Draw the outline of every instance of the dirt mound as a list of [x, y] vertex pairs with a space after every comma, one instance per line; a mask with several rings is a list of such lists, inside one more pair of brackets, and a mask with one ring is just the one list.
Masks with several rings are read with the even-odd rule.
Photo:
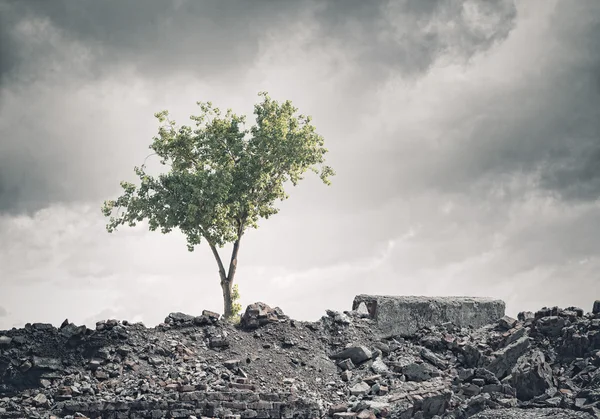
[[205, 311], [200, 317], [174, 312], [155, 328], [114, 320], [99, 322], [94, 330], [65, 321], [58, 329], [49, 324], [27, 324], [25, 328], [0, 331], [0, 418], [90, 417], [105, 418], [219, 417], [224, 418], [310, 418], [318, 417], [353, 418], [492, 418], [541, 417], [554, 410], [553, 417], [600, 417], [600, 313], [585, 313], [579, 308], [545, 308], [535, 313], [520, 313], [518, 320], [506, 316], [481, 328], [457, 327], [452, 322], [420, 329], [410, 336], [381, 337], [376, 320], [365, 309], [341, 313], [330, 311], [317, 322], [295, 321], [263, 303], [256, 303], [247, 309], [244, 322], [237, 326], [219, 319], [218, 314]]

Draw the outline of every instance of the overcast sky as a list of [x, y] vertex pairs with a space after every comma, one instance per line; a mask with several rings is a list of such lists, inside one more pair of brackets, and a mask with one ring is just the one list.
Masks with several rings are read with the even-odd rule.
[[158, 126], [153, 113], [168, 108], [178, 123], [190, 124], [189, 115], [197, 113], [196, 101], [206, 101], [250, 116], [259, 91], [267, 90], [275, 100], [289, 100], [312, 119], [330, 151], [328, 161], [338, 173], [328, 188], [309, 175], [280, 206], [280, 213], [243, 237], [237, 277], [244, 305], [261, 300], [301, 320], [317, 320], [327, 308], [347, 310], [356, 294], [492, 296], [506, 300], [509, 314], [555, 305], [590, 308], [600, 292], [600, 2], [596, 0], [460, 1], [227, 1], [143, 0], [66, 1], [2, 0], [0, 10], [0, 329], [37, 321], [58, 324], [66, 318], [78, 324], [113, 318], [156, 324], [174, 310], [198, 315], [203, 309], [223, 311], [216, 263], [206, 243], [191, 254], [181, 233], [163, 235], [141, 226], [107, 234], [101, 203], [119, 195], [121, 180], [135, 181], [133, 167], [142, 163]]

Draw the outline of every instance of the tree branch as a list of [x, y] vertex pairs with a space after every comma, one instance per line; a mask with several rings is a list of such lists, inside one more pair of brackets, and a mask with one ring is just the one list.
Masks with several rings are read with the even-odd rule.
[[217, 262], [219, 268], [219, 272], [221, 279], [222, 283], [223, 282], [227, 279], [227, 276], [221, 259], [217, 249], [214, 244], [213, 244], [209, 242], [209, 245]]
[[222, 144], [224, 146], [225, 150], [229, 155], [235, 166], [236, 163], [237, 164], [236, 158], [235, 157], [231, 151], [225, 140], [219, 138], [219, 140]]
[[230, 282], [234, 278], [237, 266], [237, 257], [239, 250], [240, 242], [243, 234], [244, 224], [245, 219], [239, 219], [238, 222], [238, 232], [236, 241], [234, 243], [230, 263], [228, 271], [227, 278]]

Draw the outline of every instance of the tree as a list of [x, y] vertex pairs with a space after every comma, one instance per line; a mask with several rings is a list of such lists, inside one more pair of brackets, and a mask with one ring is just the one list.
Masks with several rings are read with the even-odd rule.
[[[229, 108], [224, 116], [211, 102], [198, 102], [201, 114], [189, 118], [195, 122], [196, 130], [186, 125], [179, 127], [169, 117], [168, 110], [154, 114], [161, 124], [150, 148], [160, 159], [161, 165], [168, 167], [168, 171], [155, 177], [146, 173], [146, 164], [133, 168], [141, 183], [120, 182], [124, 193], [115, 200], [105, 201], [102, 210], [104, 215], [110, 218], [106, 228], [110, 234], [121, 225], [135, 226], [139, 222], [147, 220], [150, 231], [159, 230], [165, 234], [177, 228], [186, 235], [188, 250], [193, 251], [203, 238], [208, 244], [217, 262], [224, 303], [224, 316], [229, 319], [235, 312], [233, 303], [234, 291], [233, 284], [237, 266], [240, 243], [246, 228], [258, 228], [258, 220], [279, 213], [274, 202], [288, 199], [283, 185], [289, 180], [295, 187], [309, 169], [319, 175], [324, 184], [329, 185], [334, 172], [324, 161], [325, 150], [323, 137], [317, 134], [309, 116], [297, 115], [297, 110], [289, 100], [281, 104], [271, 99], [266, 92], [261, 92], [262, 101], [253, 107], [257, 124], [245, 130], [245, 117], [236, 115]], [[218, 250], [228, 243], [234, 243], [227, 272]]]

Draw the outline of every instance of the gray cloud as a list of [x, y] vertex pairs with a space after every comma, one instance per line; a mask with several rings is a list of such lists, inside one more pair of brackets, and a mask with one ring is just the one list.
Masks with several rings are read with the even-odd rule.
[[[162, 1], [156, 0], [124, 3], [112, 0], [104, 2], [84, 1], [75, 3], [67, 1], [49, 2], [32, 0], [23, 2], [14, 2], [5, 7], [7, 13], [4, 37], [10, 41], [8, 48], [18, 45], [22, 52], [17, 54], [13, 50], [13, 68], [31, 70], [16, 77], [37, 76], [49, 69], [31, 69], [32, 65], [53, 64], [62, 70], [77, 62], [77, 54], [84, 55], [89, 62], [87, 77], [104, 75], [123, 66], [131, 66], [139, 73], [164, 78], [166, 73], [177, 71], [187, 71], [201, 77], [209, 77], [226, 72], [242, 73], [252, 62], [257, 52], [259, 39], [266, 27], [276, 31], [282, 23], [282, 14], [288, 12], [293, 16], [297, 13], [294, 1], [272, 7], [271, 2], [236, 3], [236, 7], [230, 7], [221, 2]], [[68, 41], [75, 41], [80, 48], [61, 51]], [[58, 54], [68, 62], [54, 62]], [[38, 53], [32, 57], [31, 52]]]
[[8, 312], [4, 307], [0, 306], [0, 317], [6, 317], [8, 314]]
[[[338, 57], [327, 64], [332, 81], [339, 78], [346, 87], [360, 82], [364, 90], [337, 94], [357, 114], [368, 108], [366, 98], [393, 73], [412, 78], [424, 73], [439, 59], [463, 61], [503, 40], [513, 27], [516, 14], [513, 2], [482, 3], [473, 1], [457, 2], [381, 2], [376, 5], [356, 1], [246, 2], [144, 1], [143, 5], [113, 1], [49, 2], [30, 0], [3, 3], [1, 33], [2, 40], [0, 144], [0, 211], [14, 213], [37, 210], [55, 202], [69, 202], [103, 198], [111, 191], [105, 182], [110, 167], [114, 176], [129, 174], [123, 169], [137, 163], [132, 157], [145, 148], [156, 127], [151, 114], [161, 109], [124, 101], [114, 92], [112, 104], [103, 99], [106, 84], [114, 89], [118, 84], [147, 83], [156, 95], [155, 104], [167, 92], [189, 82], [172, 83], [178, 77], [191, 77], [195, 80], [232, 90], [254, 66], [258, 59], [281, 45], [308, 59], [318, 52]], [[145, 139], [124, 143], [124, 131], [136, 131], [148, 133]], [[191, 105], [197, 100], [215, 100], [197, 95], [189, 95]], [[258, 82], [252, 94], [262, 89]], [[172, 104], [162, 102], [161, 106], [172, 108]]]
[[[73, 61], [77, 52], [89, 55], [91, 73], [115, 70], [115, 66], [133, 66], [140, 74], [164, 78], [165, 72], [182, 71], [206, 78], [244, 72], [251, 66], [265, 37], [278, 37], [285, 39], [304, 26], [316, 31], [311, 38], [319, 47], [323, 42], [342, 48], [354, 58], [352, 63], [371, 72], [375, 67], [410, 74], [424, 71], [443, 54], [450, 53], [465, 59], [505, 38], [513, 26], [517, 11], [511, 0], [483, 3], [471, 0], [421, 2], [416, 0], [370, 3], [352, 0], [280, 2], [274, 3], [269, 1], [233, 2], [174, 0], [170, 1], [150, 0], [141, 3], [111, 0], [96, 2], [89, 0], [75, 3], [63, 0], [51, 3], [35, 0], [8, 3], [4, 8], [4, 35], [7, 57], [3, 75], [12, 70], [51, 62], [62, 45], [54, 43], [61, 38], [78, 41], [82, 48], [69, 51], [64, 58]], [[35, 38], [44, 34], [46, 39]]]
[[321, 2], [316, 16], [325, 39], [332, 40], [339, 46], [345, 45], [354, 59], [352, 63], [365, 71], [361, 76], [368, 74], [369, 79], [387, 78], [397, 73], [407, 77], [421, 75], [442, 57], [451, 62], [466, 62], [474, 55], [505, 39], [513, 28], [517, 13], [514, 2], [510, 0], [491, 2], [444, 0], [427, 1], [411, 0], [378, 3], [381, 7], [373, 7], [372, 3], [354, 0], [347, 1]]
[[[455, 84], [446, 83], [438, 93], [443, 99], [434, 101], [421, 126], [416, 126], [415, 121], [400, 118], [395, 132], [388, 137], [387, 148], [373, 151], [374, 172], [379, 176], [394, 179], [396, 194], [417, 191], [425, 187], [441, 191], [467, 192], [482, 198], [493, 188], [521, 176], [529, 177], [533, 188], [541, 188], [568, 200], [596, 200], [600, 194], [600, 58], [599, 50], [600, 32], [597, 17], [600, 13], [600, 3], [592, 1], [585, 1], [572, 8], [569, 2], [559, 2], [537, 23], [523, 21], [521, 30], [513, 32], [504, 44], [495, 51], [498, 58], [489, 62], [485, 67], [474, 66], [466, 71], [465, 77], [457, 78]], [[391, 117], [393, 111], [387, 110], [384, 115]]]

